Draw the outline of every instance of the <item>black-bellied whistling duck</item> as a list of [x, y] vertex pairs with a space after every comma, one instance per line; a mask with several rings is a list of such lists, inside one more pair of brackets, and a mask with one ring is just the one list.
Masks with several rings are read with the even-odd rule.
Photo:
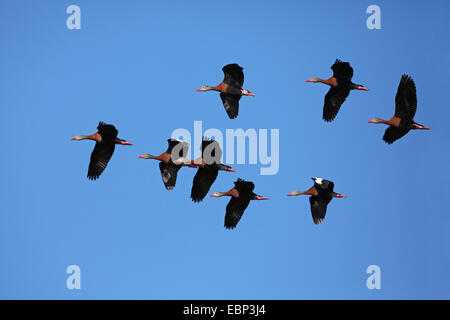
[[334, 182], [320, 178], [312, 178], [314, 182], [314, 186], [306, 191], [294, 191], [287, 195], [289, 196], [310, 195], [310, 204], [312, 216], [313, 220], [315, 224], [321, 224], [325, 218], [327, 207], [332, 198], [345, 198], [346, 196], [333, 191], [334, 187]]
[[219, 170], [230, 172], [234, 172], [234, 170], [229, 166], [219, 163], [222, 156], [222, 150], [218, 142], [205, 137], [202, 140], [201, 150], [202, 154], [201, 158], [195, 160], [179, 159], [176, 163], [180, 163], [184, 165], [188, 164], [192, 167], [198, 167], [198, 171], [194, 177], [191, 192], [191, 198], [193, 202], [201, 202], [207, 194], [217, 177]]
[[118, 131], [113, 125], [100, 122], [99, 123], [97, 128], [98, 132], [88, 136], [78, 135], [70, 140], [83, 140], [87, 139], [91, 140], [96, 141], [95, 147], [91, 154], [87, 177], [91, 180], [96, 180], [102, 174], [114, 152], [116, 144], [127, 145], [132, 145], [131, 143], [121, 139], [117, 138]]
[[209, 196], [214, 197], [230, 196], [232, 198], [227, 205], [226, 210], [225, 221], [224, 226], [228, 229], [232, 229], [236, 227], [244, 212], [248, 206], [251, 200], [267, 200], [267, 198], [257, 195], [253, 192], [254, 188], [254, 184], [252, 182], [248, 181], [238, 178], [233, 188], [226, 192], [216, 192]]
[[175, 186], [178, 172], [182, 165], [175, 164], [174, 161], [185, 156], [187, 153], [189, 147], [188, 143], [175, 139], [168, 139], [168, 149], [164, 152], [158, 156], [154, 156], [146, 153], [137, 158], [152, 159], [160, 161], [159, 166], [163, 182], [167, 190], [172, 190]]
[[369, 123], [383, 123], [389, 125], [384, 134], [383, 139], [386, 143], [391, 144], [405, 135], [412, 129], [416, 129], [429, 130], [429, 128], [414, 122], [414, 118], [417, 107], [417, 100], [415, 83], [409, 76], [404, 74], [401, 78], [395, 99], [395, 115], [389, 120], [385, 120], [377, 118], [373, 118]]
[[251, 96], [255, 95], [249, 91], [242, 88], [244, 81], [244, 77], [243, 68], [236, 64], [228, 64], [222, 68], [225, 76], [223, 81], [218, 85], [214, 87], [207, 86], [203, 86], [196, 91], [208, 91], [212, 90], [221, 92], [219, 93], [226, 111], [230, 119], [233, 119], [237, 117], [239, 109], [239, 101], [242, 95]]
[[351, 90], [361, 90], [368, 91], [368, 89], [361, 85], [354, 84], [351, 80], [353, 76], [353, 69], [348, 62], [343, 62], [337, 58], [331, 68], [333, 71], [333, 76], [326, 80], [315, 77], [311, 78], [306, 82], [318, 82], [326, 84], [331, 87], [324, 99], [323, 118], [326, 122], [330, 122], [334, 120], [339, 111], [341, 106], [348, 96]]

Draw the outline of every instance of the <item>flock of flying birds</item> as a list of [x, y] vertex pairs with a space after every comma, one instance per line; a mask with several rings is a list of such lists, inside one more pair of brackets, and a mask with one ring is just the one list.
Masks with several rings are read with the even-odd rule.
[[[191, 198], [193, 202], [200, 202], [204, 199], [218, 175], [219, 171], [235, 172], [232, 168], [220, 162], [222, 151], [217, 141], [204, 137], [201, 146], [201, 157], [194, 160], [185, 158], [190, 144], [176, 139], [168, 139], [168, 149], [158, 156], [143, 154], [138, 158], [159, 160], [159, 166], [163, 182], [167, 190], [171, 190], [175, 187], [178, 171], [184, 166], [198, 169], [194, 177], [191, 192]], [[428, 130], [429, 128], [419, 124], [414, 121], [417, 105], [416, 89], [414, 81], [407, 75], [402, 75], [395, 99], [395, 115], [389, 120], [374, 118], [368, 123], [383, 123], [389, 126], [386, 130], [383, 139], [386, 143], [391, 144], [405, 135], [411, 130], [417, 129]], [[349, 63], [336, 60], [332, 66], [333, 76], [326, 80], [314, 77], [306, 81], [327, 84], [330, 88], [324, 99], [323, 118], [327, 123], [333, 121], [338, 113], [341, 106], [349, 95], [351, 90], [369, 90], [363, 86], [355, 84], [351, 81], [353, 76], [353, 70]], [[89, 136], [77, 135], [71, 140], [79, 140], [88, 139], [96, 141], [95, 147], [91, 155], [87, 177], [91, 180], [98, 179], [106, 167], [114, 152], [116, 144], [125, 145], [133, 145], [117, 137], [118, 131], [113, 125], [100, 122], [97, 128], [97, 132]], [[237, 118], [239, 109], [239, 102], [242, 96], [255, 96], [250, 91], [243, 89], [244, 77], [243, 68], [236, 64], [229, 64], [222, 68], [224, 75], [224, 80], [215, 87], [203, 86], [196, 91], [218, 91], [226, 111], [230, 119]], [[264, 200], [269, 199], [253, 193], [255, 185], [251, 182], [238, 178], [233, 187], [229, 191], [212, 193], [209, 197], [218, 197], [227, 196], [231, 197], [226, 209], [225, 222], [224, 226], [228, 229], [235, 228], [251, 200]], [[329, 202], [334, 198], [345, 198], [345, 195], [334, 192], [334, 182], [320, 178], [312, 178], [315, 184], [306, 191], [293, 191], [287, 196], [309, 195], [312, 217], [315, 224], [319, 224], [323, 222]]]

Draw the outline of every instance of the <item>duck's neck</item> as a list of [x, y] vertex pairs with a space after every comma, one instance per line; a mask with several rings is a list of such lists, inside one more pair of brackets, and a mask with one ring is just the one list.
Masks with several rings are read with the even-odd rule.
[[377, 118], [375, 118], [371, 120], [370, 119], [369, 123], [382, 123], [387, 125], [391, 125], [393, 124], [391, 120], [388, 121], [383, 119]]
[[94, 134], [86, 136], [87, 135], [78, 135], [74, 138], [71, 140], [86, 140], [86, 139], [95, 141], [99, 142], [101, 141], [101, 137], [100, 134], [96, 133], [94, 133]]
[[322, 83], [330, 86], [335, 87], [338, 85], [336, 78], [332, 77], [328, 79], [325, 80], [317, 77], [314, 77], [306, 81], [309, 82], [318, 83]]
[[182, 157], [181, 157], [172, 162], [176, 163], [175, 164], [189, 167], [193, 168], [197, 168], [197, 166], [198, 165], [194, 164], [194, 160], [190, 160], [186, 158]]
[[204, 91], [219, 91], [218, 87], [217, 86], [213, 87], [209, 86], [205, 86], [203, 90]]
[[161, 161], [163, 160], [161, 155], [157, 156], [152, 155], [148, 154], [147, 154], [143, 157], [146, 159], [160, 160]]
[[305, 191], [297, 191], [297, 190], [292, 192], [288, 195], [290, 196], [294, 196], [305, 195], [309, 194]]
[[215, 197], [231, 196], [230, 192], [228, 191], [226, 192], [216, 192]]

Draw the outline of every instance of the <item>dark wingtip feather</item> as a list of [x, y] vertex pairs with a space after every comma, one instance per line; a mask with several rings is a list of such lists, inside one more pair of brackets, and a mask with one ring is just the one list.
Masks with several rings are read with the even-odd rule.
[[401, 80], [401, 84], [409, 84], [413, 87], [415, 88], [415, 84], [413, 79], [408, 75], [406, 74], [402, 74]]
[[191, 194], [191, 198], [194, 203], [199, 203], [203, 201], [204, 197], [196, 196], [192, 196]]
[[336, 116], [336, 115], [323, 114], [323, 120], [326, 122], [331, 122], [335, 120]]
[[314, 219], [314, 223], [315, 225], [319, 225], [323, 223], [322, 222], [325, 220], [323, 219]]
[[407, 80], [405, 81], [409, 81], [413, 79], [407, 74], [402, 74], [402, 79]]

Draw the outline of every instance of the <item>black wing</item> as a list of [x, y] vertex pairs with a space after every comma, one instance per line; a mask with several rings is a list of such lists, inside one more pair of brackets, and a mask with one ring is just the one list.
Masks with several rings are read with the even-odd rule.
[[254, 184], [251, 182], [239, 178], [235, 183], [235, 188], [239, 194], [239, 198], [232, 197], [228, 204], [226, 208], [225, 225], [227, 229], [234, 229], [242, 216], [245, 210], [248, 206], [250, 201], [253, 197]]
[[349, 87], [331, 87], [325, 97], [324, 102], [323, 114], [323, 118], [326, 122], [330, 122], [334, 120], [339, 111], [341, 106], [349, 95], [350, 91]]
[[115, 149], [115, 145], [114, 141], [108, 140], [102, 140], [101, 142], [97, 142], [91, 154], [89, 167], [87, 176], [89, 180], [94, 180], [98, 179], [106, 167], [113, 154]]
[[348, 62], [344, 62], [338, 59], [337, 58], [334, 64], [333, 64], [331, 68], [333, 71], [333, 77], [334, 77], [338, 80], [338, 84], [340, 84], [343, 82], [350, 82], [353, 76], [353, 69]]
[[242, 88], [244, 81], [244, 77], [243, 68], [241, 67], [237, 64], [229, 64], [225, 66], [222, 69], [224, 73], [224, 78], [223, 82], [229, 85], [236, 87]]
[[205, 166], [204, 168], [199, 168], [195, 176], [194, 175], [193, 183], [191, 191], [191, 198], [193, 202], [198, 202], [202, 201], [207, 194], [210, 188], [216, 179], [218, 174], [218, 170], [209, 166]]
[[205, 137], [203, 137], [201, 148], [202, 156], [203, 159], [205, 159], [206, 163], [210, 165], [214, 163], [220, 163], [220, 159], [222, 158], [222, 150], [218, 142]]
[[99, 122], [97, 129], [99, 133], [102, 137], [102, 140], [107, 140], [109, 139], [114, 140], [116, 137], [117, 139], [118, 131], [114, 126], [115, 125], [106, 124], [103, 122]]
[[166, 153], [172, 154], [173, 149], [176, 148], [177, 153], [173, 155], [172, 160], [174, 161], [181, 157], [186, 157], [189, 148], [189, 144], [186, 142], [181, 141], [176, 139], [168, 139], [168, 148], [166, 151]]
[[167, 163], [161, 162], [160, 161], [159, 166], [161, 172], [161, 176], [163, 180], [163, 182], [167, 190], [171, 190], [175, 187], [176, 183], [177, 175], [178, 171], [181, 167], [180, 165], [176, 165], [172, 163]]
[[239, 193], [239, 197], [249, 197], [253, 194], [254, 186], [253, 182], [247, 181], [243, 180], [245, 179], [238, 178], [238, 180], [233, 184], [235, 184], [235, 188]]
[[234, 119], [238, 116], [239, 108], [239, 101], [241, 97], [240, 95], [234, 95], [223, 93], [219, 93], [226, 111], [230, 119]]
[[244, 212], [248, 206], [250, 202], [250, 198], [240, 198], [242, 197], [236, 198], [232, 197], [228, 204], [227, 203], [226, 212], [224, 226], [228, 229], [233, 229], [236, 227]]
[[414, 81], [409, 76], [404, 74], [401, 79], [399, 84], [397, 93], [395, 99], [396, 107], [395, 112], [395, 116], [407, 120], [413, 120], [416, 112], [417, 106], [417, 102], [416, 89]]
[[316, 196], [312, 196], [309, 198], [311, 210], [313, 220], [315, 224], [321, 224], [325, 218], [328, 203], [331, 201], [331, 197], [327, 198]]
[[384, 135], [383, 138], [383, 139], [386, 143], [391, 144], [397, 140], [401, 138], [408, 133], [410, 129], [405, 128], [401, 128], [392, 126], [389, 126], [386, 130]]

